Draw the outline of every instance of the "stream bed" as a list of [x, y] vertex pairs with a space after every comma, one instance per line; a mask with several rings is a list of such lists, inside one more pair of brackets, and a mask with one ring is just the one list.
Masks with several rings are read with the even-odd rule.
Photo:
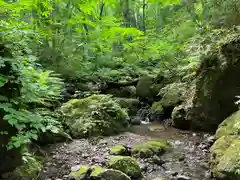
[[[43, 170], [39, 176], [38, 180], [65, 180], [70, 179], [69, 175], [71, 171], [82, 165], [99, 165], [106, 166], [106, 161], [109, 155], [109, 148], [115, 145], [123, 144], [131, 147], [131, 146], [142, 143], [150, 139], [154, 139], [158, 138], [167, 140], [173, 145], [173, 150], [164, 154], [159, 161], [153, 158], [147, 159], [138, 159], [143, 175], [143, 180], [163, 180], [167, 179], [172, 180], [207, 180], [211, 179], [208, 162], [209, 158], [209, 149], [212, 138], [209, 134], [195, 133], [187, 131], [183, 131], [170, 127], [165, 129], [161, 124], [149, 124], [145, 125], [133, 126], [130, 132], [126, 132], [118, 135], [96, 139], [77, 139], [67, 143], [59, 143], [46, 148], [45, 149], [48, 154], [48, 160], [44, 166]], [[157, 162], [161, 161], [161, 163]]]

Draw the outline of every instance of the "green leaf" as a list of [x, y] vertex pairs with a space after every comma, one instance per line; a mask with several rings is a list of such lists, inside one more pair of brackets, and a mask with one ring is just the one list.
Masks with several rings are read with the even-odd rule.
[[4, 86], [8, 81], [8, 78], [4, 77], [5, 76], [0, 76], [0, 87]]

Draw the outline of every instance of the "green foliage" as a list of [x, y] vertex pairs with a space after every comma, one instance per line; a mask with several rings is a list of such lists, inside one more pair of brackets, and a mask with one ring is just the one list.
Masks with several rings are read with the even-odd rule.
[[43, 167], [42, 164], [42, 162], [37, 159], [37, 157], [32, 154], [28, 152], [24, 152], [23, 155], [23, 165], [22, 165], [16, 169], [13, 173], [16, 178], [19, 177], [32, 179], [36, 179], [41, 171]]
[[[35, 107], [54, 106], [55, 101], [59, 99], [63, 84], [62, 80], [54, 72], [41, 69], [36, 62], [38, 59], [35, 53], [32, 51], [34, 42], [36, 44], [42, 35], [40, 31], [34, 30], [32, 29], [33, 25], [21, 18], [27, 18], [29, 13], [35, 5], [28, 1], [24, 1], [13, 3], [8, 3], [4, 1], [0, 1], [1, 9], [7, 12], [7, 14], [1, 11], [2, 20], [0, 22], [1, 33], [0, 46], [1, 46], [0, 53], [0, 86], [1, 90], [0, 97], [0, 110], [3, 115], [3, 120], [7, 121], [12, 126], [17, 130], [17, 134], [11, 137], [8, 147], [9, 149], [21, 147], [24, 144], [31, 142], [31, 140], [37, 140], [39, 134], [49, 131], [56, 133], [60, 125], [53, 116], [45, 114], [36, 110]], [[47, 17], [48, 13], [43, 11], [42, 15]], [[51, 9], [47, 3], [45, 8]]]

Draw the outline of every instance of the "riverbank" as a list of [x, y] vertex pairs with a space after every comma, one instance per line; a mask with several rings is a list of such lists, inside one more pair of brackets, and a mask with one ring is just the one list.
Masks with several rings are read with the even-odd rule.
[[158, 124], [149, 124], [147, 125], [141, 125], [132, 127], [130, 132], [123, 133], [119, 135], [95, 139], [76, 139], [69, 143], [61, 143], [45, 148], [45, 150], [49, 156], [43, 170], [37, 180], [53, 179], [66, 180], [72, 178], [68, 175], [73, 171], [77, 171], [82, 165], [100, 165], [104, 167], [109, 156], [109, 151], [112, 146], [123, 144], [129, 147], [139, 144], [141, 144], [151, 139], [156, 139], [156, 138], [168, 140], [174, 149], [166, 153], [163, 156], [159, 157], [154, 156], [146, 159], [138, 158], [137, 159], [142, 170], [143, 178], [145, 180], [155, 180], [164, 178], [168, 179], [195, 180], [210, 180], [209, 166], [208, 163], [209, 157], [208, 144], [211, 139], [210, 135], [201, 133], [194, 133], [187, 131], [182, 131], [170, 127], [166, 129], [162, 126]]

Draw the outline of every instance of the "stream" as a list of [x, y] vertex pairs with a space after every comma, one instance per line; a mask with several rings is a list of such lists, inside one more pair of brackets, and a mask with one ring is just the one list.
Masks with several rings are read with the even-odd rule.
[[76, 139], [68, 143], [60, 143], [44, 148], [48, 155], [48, 160], [37, 180], [64, 180], [71, 179], [69, 176], [70, 172], [77, 169], [82, 165], [100, 165], [105, 166], [107, 157], [109, 156], [109, 148], [115, 145], [124, 144], [128, 146], [132, 146], [136, 144], [140, 144], [150, 139], [154, 139], [158, 138], [167, 140], [172, 144], [173, 148], [172, 152], [168, 152], [161, 157], [160, 161], [153, 158], [149, 159], [138, 159], [143, 175], [143, 180], [163, 180], [167, 179], [174, 180], [174, 179], [181, 180], [208, 180], [211, 176], [208, 163], [209, 157], [209, 149], [212, 138], [209, 134], [195, 133], [187, 131], [183, 131], [170, 127], [165, 129], [161, 124], [149, 124], [145, 125], [133, 126], [130, 131], [114, 136], [92, 139]]

